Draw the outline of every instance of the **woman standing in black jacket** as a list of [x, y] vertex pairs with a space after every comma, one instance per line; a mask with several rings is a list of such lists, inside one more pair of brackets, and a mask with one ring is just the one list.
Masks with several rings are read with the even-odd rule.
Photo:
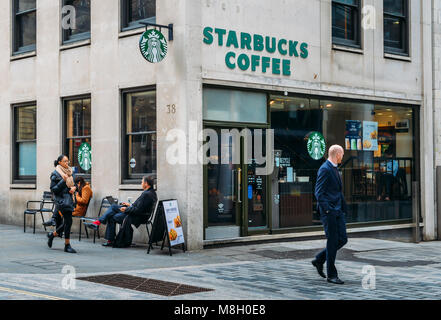
[[62, 223], [57, 223], [56, 231], [48, 234], [48, 245], [50, 249], [52, 247], [53, 239], [64, 232], [65, 242], [65, 246], [64, 251], [70, 253], [77, 253], [70, 245], [70, 234], [72, 223], [72, 215], [75, 205], [75, 192], [78, 188], [75, 184], [72, 168], [69, 167], [69, 160], [67, 156], [61, 155], [54, 163], [55, 169], [52, 173], [50, 178], [51, 180], [50, 188], [55, 197], [56, 210], [63, 218]]

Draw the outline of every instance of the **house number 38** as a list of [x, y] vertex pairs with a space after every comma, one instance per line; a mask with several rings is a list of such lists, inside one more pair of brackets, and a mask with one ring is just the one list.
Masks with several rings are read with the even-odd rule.
[[167, 113], [170, 114], [175, 114], [176, 112], [176, 105], [174, 104], [169, 104], [171, 105], [167, 105]]

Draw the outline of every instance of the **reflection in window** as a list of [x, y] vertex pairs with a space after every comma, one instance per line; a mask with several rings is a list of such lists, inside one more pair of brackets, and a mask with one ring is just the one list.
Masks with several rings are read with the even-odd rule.
[[[90, 0], [64, 0], [64, 6], [73, 6], [75, 9], [75, 28], [68, 28], [63, 30], [63, 42], [72, 41], [85, 39], [90, 38]], [[63, 15], [63, 19], [65, 17], [67, 13]]]
[[30, 106], [20, 106], [14, 107], [14, 146], [13, 150], [14, 180], [27, 180], [35, 182], [36, 178], [36, 108], [35, 104]]
[[130, 28], [143, 27], [139, 22], [150, 22], [155, 23], [156, 9], [156, 0], [122, 0], [122, 29]]
[[392, 53], [407, 54], [408, 52], [407, 44], [408, 34], [408, 29], [407, 0], [384, 0], [384, 42], [385, 52]]
[[124, 134], [123, 159], [123, 165], [124, 179], [138, 179], [147, 174], [156, 173], [157, 166], [156, 161], [156, 91], [144, 91], [140, 92], [124, 93], [124, 100], [125, 125]]
[[286, 228], [317, 225], [321, 223], [314, 194], [317, 171], [327, 157], [327, 152], [321, 160], [315, 160], [309, 155], [307, 147], [308, 138], [312, 132], [319, 132], [324, 136], [326, 143], [326, 152], [332, 144], [339, 144], [345, 148], [345, 155], [340, 169], [344, 186], [344, 194], [348, 205], [347, 222], [362, 222], [411, 219], [412, 214], [411, 183], [415, 177], [414, 141], [415, 137], [414, 120], [414, 111], [413, 107], [391, 106], [383, 106], [374, 104], [277, 96], [271, 96], [270, 102], [272, 127], [275, 131], [275, 170], [271, 179], [273, 197], [276, 201], [273, 211], [273, 227], [278, 228]]
[[71, 163], [70, 165], [76, 169], [76, 173], [90, 175], [91, 173], [91, 169], [87, 171], [84, 170], [80, 167], [79, 162], [78, 155], [80, 147], [83, 143], [87, 143], [91, 146], [91, 102], [90, 98], [80, 98], [82, 99], [65, 100], [65, 135], [66, 139], [65, 144], [65, 152]]
[[14, 29], [13, 36], [14, 42], [13, 47], [14, 53], [20, 53], [35, 50], [36, 40], [36, 0], [14, 0], [13, 3]]
[[360, 47], [360, 7], [359, 0], [333, 0], [332, 3], [332, 32], [333, 42], [337, 44], [355, 46]]

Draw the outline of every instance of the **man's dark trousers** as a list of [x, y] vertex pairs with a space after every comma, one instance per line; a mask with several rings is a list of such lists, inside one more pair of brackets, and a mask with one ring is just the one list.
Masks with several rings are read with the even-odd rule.
[[116, 225], [117, 223], [122, 224], [127, 214], [123, 212], [120, 210], [122, 206], [116, 205], [112, 205], [104, 214], [103, 216], [98, 219], [101, 223], [106, 224], [107, 224], [105, 236], [105, 240], [106, 239], [110, 241], [114, 241], [116, 234]]
[[321, 210], [321, 221], [322, 221], [327, 239], [326, 249], [322, 250], [316, 257], [316, 261], [321, 264], [327, 263], [327, 277], [332, 278], [339, 277], [335, 266], [336, 255], [338, 250], [342, 248], [347, 242], [346, 225], [345, 214], [340, 210], [330, 210], [329, 213], [326, 213]]

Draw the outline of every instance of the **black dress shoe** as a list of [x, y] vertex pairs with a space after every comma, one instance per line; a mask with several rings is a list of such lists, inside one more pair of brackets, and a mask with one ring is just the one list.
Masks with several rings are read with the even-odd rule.
[[47, 243], [49, 248], [52, 248], [52, 246], [54, 238], [54, 234], [51, 232], [47, 234], [48, 240], [48, 242]]
[[333, 278], [327, 278], [327, 281], [330, 283], [336, 284], [340, 284], [341, 285], [345, 283], [337, 277]]
[[70, 244], [66, 245], [65, 244], [64, 252], [71, 253], [77, 253], [71, 246]]
[[321, 277], [326, 278], [326, 276], [323, 271], [323, 264], [318, 263], [317, 260], [314, 260], [311, 262], [313, 266], [317, 269], [317, 271]]
[[107, 243], [103, 243], [102, 246], [107, 247], [113, 247], [113, 242], [105, 242]]

